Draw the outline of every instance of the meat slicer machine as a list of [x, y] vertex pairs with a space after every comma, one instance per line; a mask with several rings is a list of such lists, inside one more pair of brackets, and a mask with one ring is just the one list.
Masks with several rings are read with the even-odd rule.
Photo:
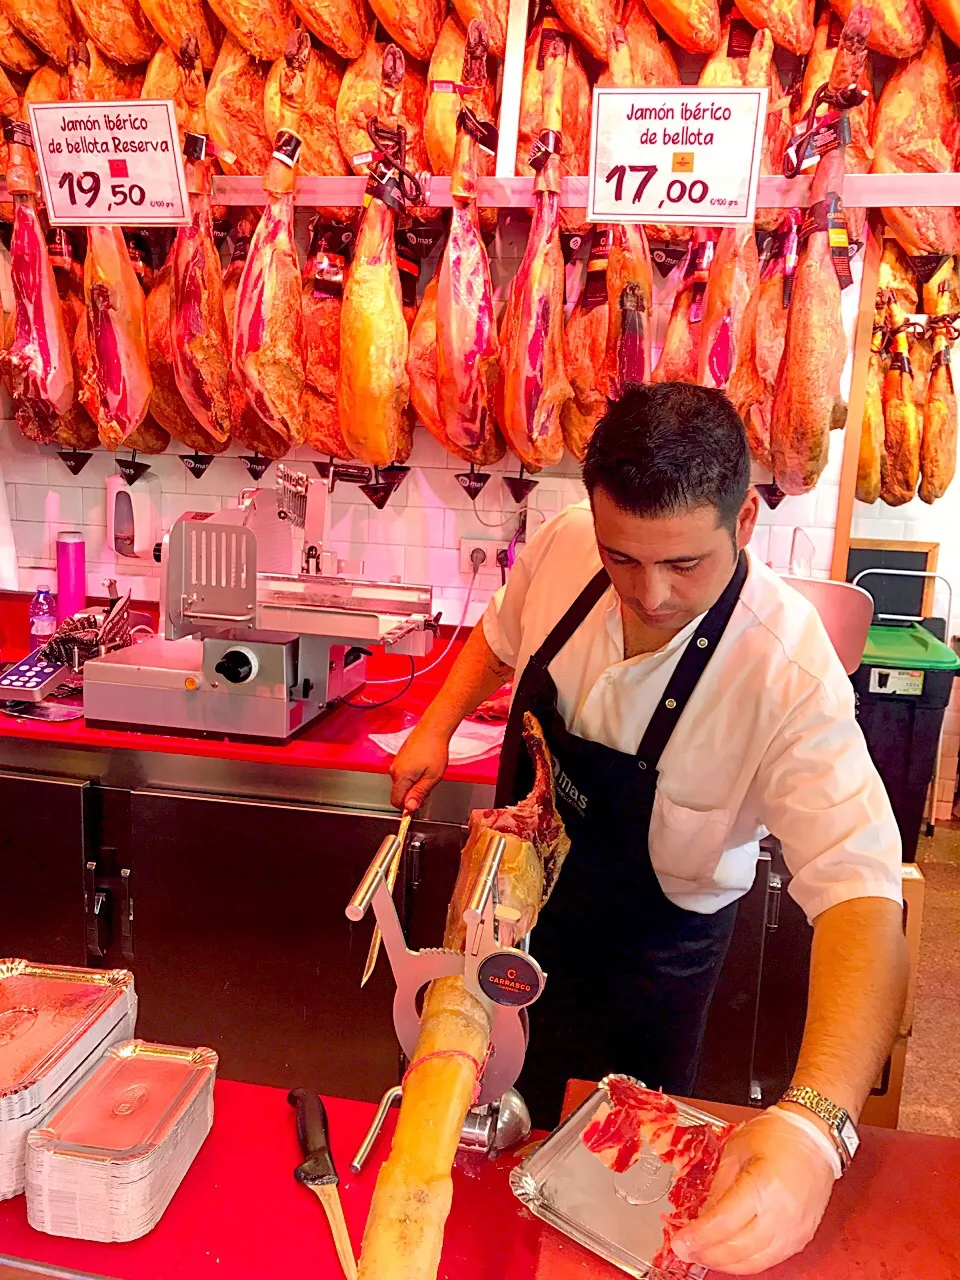
[[[402, 851], [402, 837], [387, 835], [345, 911], [348, 919], [357, 923], [372, 906], [396, 983], [393, 1013], [397, 1038], [408, 1061], [413, 1061], [419, 1032], [418, 993], [435, 978], [462, 974], [466, 987], [483, 1005], [491, 1020], [490, 1050], [483, 1068], [477, 1104], [468, 1111], [459, 1143], [461, 1150], [494, 1155], [522, 1141], [531, 1130], [531, 1118], [522, 1097], [514, 1087], [525, 1058], [528, 1030], [526, 1008], [541, 995], [547, 976], [525, 947], [503, 946], [500, 941], [500, 921], [516, 921], [516, 912], [497, 901], [498, 871], [507, 845], [504, 836], [490, 829], [480, 836], [486, 841], [477, 875], [467, 894], [463, 917], [467, 927], [464, 953], [441, 948], [408, 949], [389, 885], [391, 865]], [[350, 1167], [359, 1174], [374, 1145], [390, 1107], [401, 1099], [402, 1086], [394, 1086], [384, 1094], [370, 1127]]]
[[85, 663], [84, 706], [88, 723], [285, 740], [364, 683], [369, 648], [381, 644], [388, 653], [422, 656], [432, 648], [439, 618], [432, 615], [432, 588], [337, 577], [329, 545], [329, 483], [279, 465], [275, 488], [244, 489], [237, 508], [183, 514], [164, 537], [161, 550], [160, 634]]

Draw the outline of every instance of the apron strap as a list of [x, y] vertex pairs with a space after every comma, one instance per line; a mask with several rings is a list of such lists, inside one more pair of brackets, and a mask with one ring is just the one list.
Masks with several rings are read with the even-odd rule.
[[721, 596], [707, 613], [695, 634], [688, 643], [648, 724], [637, 752], [637, 761], [640, 770], [655, 769], [683, 711], [725, 631], [741, 593], [747, 574], [748, 565], [745, 553], [741, 550], [733, 576]]
[[[520, 797], [516, 792], [526, 770], [526, 754], [523, 741], [523, 714], [544, 699], [556, 708], [556, 689], [548, 671], [549, 664], [569, 640], [609, 587], [610, 579], [605, 569], [601, 569], [590, 581], [529, 660], [516, 687], [501, 749], [495, 800], [495, 807], [502, 807], [516, 802]], [[537, 706], [538, 711], [543, 715], [543, 707]]]
[[606, 570], [602, 568], [590, 581], [545, 639], [539, 649], [532, 655], [528, 665], [535, 665], [545, 670], [581, 625], [610, 586], [610, 580]]

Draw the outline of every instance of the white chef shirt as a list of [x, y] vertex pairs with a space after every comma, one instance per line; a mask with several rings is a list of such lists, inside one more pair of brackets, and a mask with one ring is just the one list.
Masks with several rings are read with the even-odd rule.
[[[661, 758], [649, 838], [651, 860], [665, 895], [682, 908], [710, 915], [748, 891], [755, 877], [759, 839], [771, 831], [780, 840], [792, 877], [789, 891], [810, 919], [839, 902], [872, 895], [900, 902], [901, 841], [891, 807], [854, 716], [854, 692], [814, 607], [748, 551], [749, 574], [725, 632], [679, 720]], [[571, 733], [635, 755], [653, 711], [700, 619], [693, 621], [659, 651], [625, 660], [619, 597], [611, 585], [548, 668], [558, 690], [558, 709]], [[526, 663], [601, 566], [588, 502], [567, 508], [541, 528], [519, 555], [508, 581], [491, 600], [483, 619], [485, 637], [497, 657], [516, 670], [515, 688]]]

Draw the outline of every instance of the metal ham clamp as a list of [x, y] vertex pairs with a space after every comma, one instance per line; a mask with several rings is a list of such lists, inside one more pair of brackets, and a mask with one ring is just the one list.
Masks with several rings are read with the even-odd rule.
[[[464, 953], [443, 948], [409, 949], [388, 884], [389, 869], [403, 842], [399, 834], [386, 837], [346, 910], [347, 919], [358, 923], [372, 905], [395, 979], [394, 1023], [400, 1046], [409, 1061], [414, 1056], [420, 1027], [417, 998], [422, 989], [435, 978], [461, 975], [469, 992], [483, 1004], [491, 1020], [490, 1046], [477, 1103], [468, 1113], [460, 1139], [460, 1148], [493, 1155], [523, 1140], [532, 1127], [526, 1105], [514, 1086], [523, 1065], [527, 1041], [527, 1022], [524, 1010], [541, 995], [547, 976], [525, 949], [499, 945], [499, 921], [516, 915], [497, 901], [497, 876], [507, 844], [503, 835], [491, 830], [484, 833], [486, 848], [462, 916], [468, 929]], [[372, 1123], [350, 1167], [359, 1174], [370, 1153], [389, 1109], [401, 1098], [402, 1085], [386, 1091]]]

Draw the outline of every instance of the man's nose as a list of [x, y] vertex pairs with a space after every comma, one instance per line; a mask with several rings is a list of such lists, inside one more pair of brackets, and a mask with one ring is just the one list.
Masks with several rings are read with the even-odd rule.
[[653, 571], [645, 571], [637, 575], [635, 582], [636, 597], [642, 608], [649, 613], [655, 613], [661, 610], [670, 598], [670, 585], [666, 575]]

